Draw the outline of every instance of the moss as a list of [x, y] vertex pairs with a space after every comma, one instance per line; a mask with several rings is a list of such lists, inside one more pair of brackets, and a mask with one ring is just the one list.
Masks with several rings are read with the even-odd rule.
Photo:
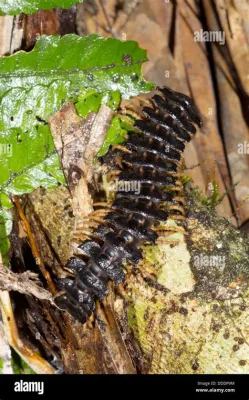
[[[142, 351], [143, 358], [147, 360], [147, 369], [149, 373], [182, 373], [197, 374], [249, 373], [249, 364], [240, 361], [249, 359], [249, 350], [243, 339], [248, 333], [249, 291], [246, 290], [249, 277], [249, 267], [248, 256], [249, 244], [248, 235], [240, 232], [230, 225], [229, 221], [218, 216], [213, 208], [202, 205], [200, 191], [191, 188], [188, 183], [185, 192], [187, 232], [186, 238], [182, 233], [172, 233], [166, 237], [166, 244], [144, 247], [144, 257], [141, 265], [142, 269], [154, 268], [157, 273], [156, 282], [167, 288], [166, 293], [139, 273], [131, 275], [127, 281], [127, 290], [132, 299], [128, 307], [128, 324]], [[207, 256], [208, 265], [194, 263], [196, 256], [203, 260]], [[210, 256], [222, 256], [212, 265]], [[174, 221], [167, 221], [172, 228], [177, 227]], [[232, 351], [235, 345], [239, 347], [236, 352]], [[234, 337], [240, 338], [234, 342]]]
[[[238, 290], [242, 291], [246, 289], [249, 278], [248, 258], [249, 250], [249, 236], [239, 231], [229, 223], [227, 219], [218, 216], [214, 208], [207, 207], [201, 203], [200, 195], [189, 187], [186, 188], [186, 210], [189, 234], [188, 241], [188, 246], [191, 256], [191, 266], [196, 282], [196, 293], [200, 296], [208, 298], [216, 296], [220, 288], [227, 288], [233, 281]], [[235, 283], [238, 282], [237, 287]]]

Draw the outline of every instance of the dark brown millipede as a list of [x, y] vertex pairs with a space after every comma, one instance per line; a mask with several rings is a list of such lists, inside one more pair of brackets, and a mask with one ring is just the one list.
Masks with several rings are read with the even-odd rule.
[[[84, 323], [94, 311], [96, 299], [102, 300], [108, 294], [107, 283], [111, 279], [116, 285], [125, 279], [125, 274], [122, 266], [127, 260], [135, 266], [142, 257], [141, 245], [147, 243], [154, 243], [159, 236], [153, 228], [160, 221], [165, 221], [172, 212], [181, 213], [182, 203], [177, 188], [179, 164], [186, 144], [196, 132], [195, 124], [200, 126], [202, 121], [196, 108], [190, 98], [167, 87], [157, 88], [159, 93], [153, 96], [151, 102], [152, 106], [143, 108], [141, 112], [141, 119], [137, 119], [134, 124], [134, 128], [125, 144], [110, 150], [112, 158], [119, 160], [116, 165], [121, 171], [118, 177], [119, 183], [115, 199], [110, 210], [104, 218], [104, 223], [101, 223], [95, 231], [91, 240], [85, 240], [78, 246], [85, 254], [85, 258], [79, 256], [71, 258], [65, 266], [76, 276], [60, 279], [57, 286], [61, 292], [55, 299], [55, 303], [62, 309], [66, 310], [76, 319]], [[123, 191], [121, 183], [137, 182], [136, 191], [130, 184], [130, 190]], [[161, 206], [165, 203], [169, 204], [168, 208]], [[130, 151], [121, 151], [123, 146]]]

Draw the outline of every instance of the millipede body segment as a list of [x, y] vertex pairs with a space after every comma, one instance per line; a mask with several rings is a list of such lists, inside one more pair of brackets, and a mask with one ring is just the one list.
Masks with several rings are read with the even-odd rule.
[[197, 110], [189, 97], [165, 87], [157, 89], [160, 94], [154, 95], [151, 102], [152, 106], [143, 108], [141, 112], [141, 118], [135, 121], [134, 128], [124, 146], [129, 151], [123, 151], [119, 148], [108, 151], [113, 160], [120, 160], [114, 165], [120, 169], [116, 195], [112, 208], [105, 216], [104, 220], [94, 232], [92, 240], [86, 240], [79, 245], [85, 256], [72, 257], [65, 267], [75, 274], [75, 278], [70, 277], [59, 280], [58, 287], [61, 292], [55, 299], [55, 303], [61, 308], [68, 311], [74, 318], [84, 323], [94, 311], [96, 299], [102, 300], [108, 294], [107, 283], [111, 279], [116, 285], [125, 279], [125, 274], [122, 265], [127, 261], [136, 266], [142, 257], [141, 245], [147, 243], [154, 243], [159, 235], [152, 229], [161, 221], [165, 221], [172, 213], [181, 214], [182, 204], [177, 192], [179, 163], [186, 144], [196, 132], [195, 124], [200, 126], [201, 120]]

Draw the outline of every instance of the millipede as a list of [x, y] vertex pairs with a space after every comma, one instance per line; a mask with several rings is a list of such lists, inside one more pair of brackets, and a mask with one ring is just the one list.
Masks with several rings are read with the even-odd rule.
[[[124, 144], [115, 146], [102, 158], [112, 162], [112, 167], [117, 169], [117, 189], [114, 200], [108, 209], [100, 224], [96, 226], [91, 237], [82, 241], [78, 246], [83, 254], [70, 258], [65, 267], [74, 275], [62, 278], [57, 283], [59, 292], [54, 299], [57, 306], [66, 311], [74, 318], [84, 324], [95, 310], [96, 299], [102, 301], [108, 294], [108, 281], [113, 281], [115, 285], [120, 284], [125, 278], [124, 264], [129, 261], [135, 268], [142, 257], [141, 245], [148, 244], [154, 244], [158, 238], [158, 225], [172, 216], [180, 222], [184, 217], [183, 199], [181, 195], [182, 186], [179, 177], [179, 171], [185, 146], [196, 132], [196, 125], [200, 127], [202, 122], [201, 118], [192, 100], [187, 96], [166, 87], [158, 88], [151, 100], [146, 100], [147, 105], [142, 108], [139, 116], [135, 119], [133, 128]], [[126, 184], [126, 190], [123, 189]]]

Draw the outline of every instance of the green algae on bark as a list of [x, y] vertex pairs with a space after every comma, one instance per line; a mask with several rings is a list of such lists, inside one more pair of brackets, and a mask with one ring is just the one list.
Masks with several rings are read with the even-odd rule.
[[[129, 328], [141, 348], [144, 360], [146, 360], [145, 373], [191, 373], [205, 374], [249, 373], [249, 344], [247, 339], [249, 330], [249, 292], [247, 288], [249, 264], [247, 260], [249, 236], [236, 230], [226, 219], [219, 217], [213, 209], [201, 204], [199, 193], [188, 185], [185, 189], [187, 231], [186, 244], [183, 235], [178, 234], [178, 242], [171, 249], [171, 254], [167, 254], [167, 244], [145, 248], [143, 262], [145, 267], [152, 266], [158, 270], [158, 281], [169, 290], [167, 294], [145, 281], [140, 274], [131, 275], [127, 281], [127, 290], [131, 300], [128, 306], [128, 322]], [[172, 269], [172, 260], [176, 260], [176, 264]], [[182, 290], [178, 285], [182, 280]], [[172, 243], [172, 236], [167, 239]]]
[[201, 203], [200, 193], [186, 188], [186, 204], [185, 208], [187, 215], [189, 236], [187, 237], [189, 250], [191, 255], [191, 268], [194, 274], [196, 282], [196, 293], [204, 299], [210, 298], [218, 298], [235, 297], [248, 287], [249, 274], [249, 264], [248, 260], [249, 250], [249, 238], [248, 234], [240, 231], [231, 225], [228, 219], [223, 218], [217, 215], [213, 207], [207, 207]]

